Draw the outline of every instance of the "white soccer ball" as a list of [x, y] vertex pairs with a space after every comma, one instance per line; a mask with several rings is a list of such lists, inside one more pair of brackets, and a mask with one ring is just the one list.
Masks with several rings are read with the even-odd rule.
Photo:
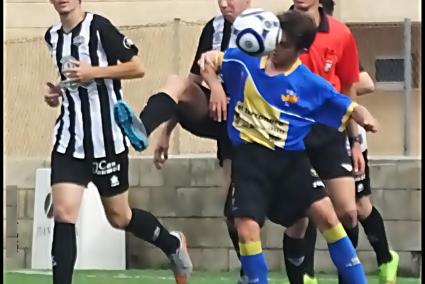
[[282, 36], [282, 32], [278, 18], [271, 12], [259, 8], [246, 9], [239, 17], [238, 15], [233, 24], [233, 33], [232, 37], [234, 42], [233, 44], [243, 51], [254, 56], [260, 56], [268, 54], [276, 48], [280, 41]]

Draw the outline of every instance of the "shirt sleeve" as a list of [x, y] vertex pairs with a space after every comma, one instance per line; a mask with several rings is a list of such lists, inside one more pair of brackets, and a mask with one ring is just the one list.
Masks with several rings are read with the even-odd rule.
[[213, 32], [212, 31], [213, 27], [212, 25], [212, 21], [209, 21], [205, 26], [202, 31], [199, 41], [196, 53], [190, 70], [190, 73], [197, 75], [200, 75], [200, 68], [198, 64], [198, 61], [202, 54], [210, 50], [211, 50], [212, 44], [212, 36]]
[[357, 103], [353, 102], [349, 97], [336, 92], [334, 88], [329, 84], [329, 86], [323, 86], [320, 96], [325, 98], [321, 105], [313, 112], [311, 116], [315, 121], [333, 128], [336, 128], [340, 131], [344, 131], [346, 123], [354, 109], [357, 105]]
[[346, 85], [350, 85], [359, 81], [359, 61], [358, 52], [355, 39], [351, 31], [347, 29], [347, 36], [343, 44], [344, 44], [342, 53], [341, 57], [336, 66], [336, 74], [340, 79], [342, 86]]
[[98, 31], [99, 31], [102, 44], [109, 61], [115, 62], [118, 60], [122, 62], [126, 62], [130, 61], [132, 57], [138, 55], [138, 49], [135, 45], [132, 40], [121, 33], [110, 21], [105, 18], [99, 17]]

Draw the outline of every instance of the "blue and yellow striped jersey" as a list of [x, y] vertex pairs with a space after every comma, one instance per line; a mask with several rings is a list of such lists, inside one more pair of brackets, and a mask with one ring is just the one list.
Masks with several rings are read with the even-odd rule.
[[356, 104], [348, 97], [337, 93], [330, 83], [312, 72], [298, 61], [288, 73], [270, 76], [265, 71], [266, 57], [252, 57], [235, 48], [230, 48], [220, 58], [221, 75], [226, 93], [230, 98], [228, 110], [227, 126], [229, 137], [234, 145], [245, 143], [257, 143], [274, 150], [282, 149], [287, 150], [304, 150], [303, 140], [315, 122], [343, 130], [345, 124]]

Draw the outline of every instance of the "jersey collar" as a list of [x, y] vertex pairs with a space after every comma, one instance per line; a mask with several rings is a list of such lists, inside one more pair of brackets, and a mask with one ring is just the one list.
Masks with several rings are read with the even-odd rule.
[[[288, 71], [282, 73], [286, 76], [287, 76], [294, 72], [297, 68], [297, 67], [301, 65], [302, 63], [300, 59], [297, 59], [296, 61], [291, 67]], [[260, 68], [264, 70], [265, 69], [268, 58], [268, 56], [262, 56], [260, 60]]]
[[[327, 33], [329, 32], [329, 23], [328, 16], [322, 7], [319, 7], [320, 21], [318, 28], [318, 32]], [[293, 4], [290, 8], [290, 10], [292, 10], [294, 9], [294, 5]]]

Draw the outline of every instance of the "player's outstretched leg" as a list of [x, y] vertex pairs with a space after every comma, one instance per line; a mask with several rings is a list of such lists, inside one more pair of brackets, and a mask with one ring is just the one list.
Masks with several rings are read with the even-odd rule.
[[243, 270], [248, 279], [248, 283], [268, 284], [268, 270], [267, 261], [263, 252], [260, 237], [260, 227], [257, 222], [250, 218], [236, 218], [235, 221], [239, 236], [240, 258]]
[[110, 224], [115, 228], [125, 230], [132, 233], [133, 235], [154, 245], [162, 250], [170, 260], [172, 269], [175, 277], [176, 283], [181, 284], [186, 284], [191, 275], [193, 267], [188, 253], [186, 239], [182, 232], [169, 232], [159, 221], [154, 215], [147, 211], [140, 209], [130, 208], [128, 201], [128, 191], [127, 191], [111, 197], [102, 197], [102, 202], [104, 206], [107, 218]]
[[187, 78], [180, 77], [176, 75], [169, 75], [162, 89], [150, 97], [146, 105], [143, 109], [138, 117], [124, 101], [118, 101], [114, 107], [114, 115], [117, 123], [129, 139], [133, 147], [138, 151], [142, 151], [147, 147], [149, 135], [159, 126], [163, 123], [178, 115], [178, 111], [183, 111], [194, 120], [208, 115], [208, 103], [201, 88]]
[[342, 225], [339, 221], [336, 215], [331, 202], [329, 198], [327, 197], [313, 203], [308, 210], [308, 214], [310, 218], [317, 226], [327, 242], [330, 255], [336, 267], [344, 282], [350, 284], [363, 284], [367, 283], [365, 272], [361, 263], [357, 256], [356, 251], [352, 243], [348, 237]]
[[396, 282], [399, 259], [399, 255], [394, 251], [390, 250], [387, 239], [384, 222], [382, 217], [378, 210], [372, 205], [369, 195], [360, 197], [357, 201], [358, 214], [360, 222], [362, 225], [369, 241], [375, 252], [379, 271], [379, 284], [390, 284]]

